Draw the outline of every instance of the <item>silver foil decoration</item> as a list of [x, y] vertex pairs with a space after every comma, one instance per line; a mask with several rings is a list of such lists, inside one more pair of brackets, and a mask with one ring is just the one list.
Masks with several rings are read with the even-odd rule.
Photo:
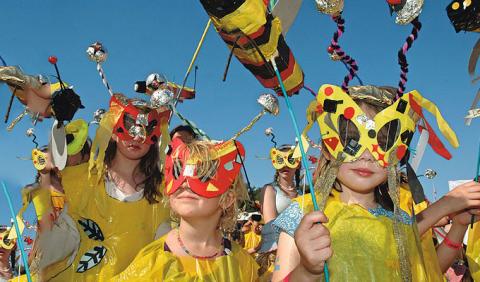
[[425, 177], [429, 179], [432, 179], [436, 177], [437, 176], [437, 172], [432, 169], [426, 169], [424, 173]]
[[333, 16], [339, 15], [343, 10], [344, 4], [344, 0], [315, 0], [318, 11], [322, 13], [327, 14]]
[[34, 129], [35, 128], [31, 128], [27, 129], [25, 134], [26, 134], [27, 137], [29, 137], [33, 136], [35, 132]]
[[148, 118], [149, 114], [148, 113], [144, 114], [146, 113], [140, 113], [138, 114], [137, 115], [136, 120], [136, 124], [139, 125], [148, 126]]
[[104, 115], [105, 115], [106, 111], [105, 109], [100, 108], [95, 111], [93, 115], [93, 121], [90, 122], [90, 124], [99, 124]]
[[157, 108], [164, 106], [168, 106], [172, 104], [174, 99], [174, 93], [171, 91], [167, 89], [161, 89], [153, 92], [151, 96], [150, 101], [152, 107]]
[[397, 12], [396, 23], [402, 25], [406, 25], [413, 21], [414, 19], [420, 15], [424, 2], [424, 0], [407, 0], [404, 6], [398, 11]]
[[264, 130], [266, 131], [264, 132], [266, 136], [269, 136], [273, 134], [273, 129], [274, 128], [270, 127]]
[[266, 111], [275, 116], [279, 114], [279, 108], [278, 101], [277, 97], [271, 94], [261, 94], [257, 100], [257, 101]]
[[95, 42], [89, 46], [86, 51], [87, 54], [89, 59], [94, 62], [99, 63], [104, 63], [106, 60], [108, 56], [108, 52], [107, 51], [100, 42]]
[[159, 89], [162, 87], [166, 87], [168, 81], [165, 75], [156, 73], [149, 74], [146, 80], [146, 87], [151, 90], [154, 91]]
[[144, 126], [134, 125], [136, 126], [131, 126], [128, 131], [129, 135], [134, 138], [139, 137], [141, 138], [141, 143], [145, 142], [146, 138], [146, 130]]

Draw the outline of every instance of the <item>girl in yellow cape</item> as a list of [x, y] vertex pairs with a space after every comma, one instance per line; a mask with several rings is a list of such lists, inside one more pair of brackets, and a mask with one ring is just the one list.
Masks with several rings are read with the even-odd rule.
[[[168, 138], [167, 123], [169, 113], [150, 107], [148, 103], [142, 100], [128, 98], [121, 94], [116, 94], [111, 97], [109, 110], [101, 120], [92, 145], [89, 162], [66, 167], [61, 173], [62, 185], [67, 203], [63, 213], [58, 218], [56, 224], [64, 226], [63, 233], [43, 237], [54, 238], [57, 249], [63, 249], [64, 253], [61, 260], [42, 269], [42, 281], [105, 281], [124, 270], [142, 248], [170, 230], [170, 212], [161, 202], [161, 188], [163, 177], [157, 165], [159, 158], [158, 142], [161, 136]], [[49, 252], [48, 248], [40, 246], [41, 252]], [[43, 172], [53, 169], [52, 163]], [[75, 248], [65, 248], [73, 244]]]
[[252, 257], [236, 243], [230, 241], [223, 236], [222, 231], [233, 230], [237, 216], [237, 202], [246, 199], [246, 190], [240, 174], [241, 160], [245, 154], [244, 148], [239, 142], [232, 140], [216, 144], [209, 141], [196, 141], [186, 144], [179, 138], [174, 138], [167, 154], [165, 168], [166, 185], [165, 190], [173, 216], [179, 218], [179, 226], [146, 247], [141, 251], [127, 269], [112, 279], [112, 281], [256, 281], [258, 266]]
[[[395, 100], [395, 89], [387, 87], [361, 86], [348, 88], [348, 94], [338, 86], [325, 85], [320, 88], [317, 100], [310, 105], [307, 116], [310, 122], [316, 119], [319, 123], [323, 141], [323, 149], [316, 173], [315, 194], [321, 211], [313, 211], [313, 204], [310, 195], [299, 197], [275, 220], [274, 225], [281, 231], [278, 246], [276, 266], [271, 281], [323, 281], [325, 277], [324, 266], [328, 263], [329, 281], [443, 281], [442, 274], [454, 260], [470, 216], [464, 209], [478, 208], [480, 204], [480, 185], [471, 182], [458, 189], [416, 216], [413, 212], [412, 196], [408, 190], [413, 189], [403, 181], [398, 173], [400, 163], [407, 165], [403, 160], [420, 111], [418, 107], [427, 107], [434, 112], [442, 131], [449, 141], [457, 139], [433, 104], [414, 91], [408, 93]], [[445, 215], [452, 215], [454, 227], [447, 236], [448, 240], [438, 248], [438, 259], [433, 245], [430, 227]]]

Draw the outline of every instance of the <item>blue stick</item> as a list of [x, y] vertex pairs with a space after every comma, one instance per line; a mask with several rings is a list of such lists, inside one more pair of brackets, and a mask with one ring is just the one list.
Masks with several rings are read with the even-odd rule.
[[22, 259], [26, 273], [27, 278], [28, 282], [32, 282], [32, 281], [28, 264], [27, 258], [25, 253], [22, 239], [18, 224], [15, 213], [13, 207], [11, 199], [4, 181], [2, 181], [3, 190], [6, 197], [10, 209], [11, 215], [14, 221], [14, 224], [17, 235], [17, 242], [19, 246], [21, 253]]
[[6, 62], [5, 61], [1, 55], [0, 57], [0, 61], [2, 62], [3, 66], [7, 66]]
[[[284, 84], [277, 67], [274, 59], [272, 57], [271, 62], [274, 69], [282, 91], [290, 116], [294, 125], [295, 132], [297, 137], [299, 141], [300, 149], [302, 156], [302, 163], [306, 170], [306, 175], [310, 188], [310, 192], [315, 212], [319, 210], [314, 191], [313, 181], [310, 172], [307, 168], [309, 167], [308, 165], [306, 153], [304, 149], [302, 140], [297, 121], [291, 105], [289, 99], [289, 97], [286, 92]], [[327, 262], [325, 262], [324, 267], [324, 272], [325, 282], [329, 282], [329, 275]]]

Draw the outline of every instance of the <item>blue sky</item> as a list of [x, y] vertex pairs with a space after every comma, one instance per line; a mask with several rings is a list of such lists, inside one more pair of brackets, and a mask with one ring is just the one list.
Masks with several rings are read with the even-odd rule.
[[[63, 79], [73, 85], [86, 107], [78, 112], [77, 117], [90, 120], [95, 109], [108, 105], [108, 94], [101, 82], [94, 64], [86, 58], [85, 49], [94, 41], [102, 41], [109, 51], [109, 58], [103, 66], [113, 90], [134, 97], [133, 83], [144, 78], [151, 72], [165, 73], [170, 80], [181, 82], [188, 64], [208, 18], [198, 1], [112, 1], [70, 1], [48, 0], [42, 1], [4, 0], [0, 3], [2, 34], [0, 41], [0, 55], [11, 65], [20, 65], [26, 73], [54, 75], [54, 70], [47, 60], [49, 55], [56, 55]], [[461, 145], [459, 149], [451, 149], [453, 156], [452, 161], [446, 161], [428, 149], [419, 170], [434, 168], [439, 174], [434, 182], [440, 195], [448, 190], [447, 180], [473, 178], [480, 135], [480, 120], [474, 120], [469, 128], [464, 125], [463, 118], [479, 86], [471, 84], [467, 69], [468, 57], [479, 34], [467, 33], [456, 34], [446, 15], [445, 7], [450, 1], [426, 1], [421, 18], [423, 29], [408, 56], [410, 67], [407, 89], [417, 89], [426, 97], [435, 101], [457, 134]], [[267, 92], [237, 60], [232, 61], [227, 81], [221, 81], [229, 50], [212, 28], [198, 58], [197, 98], [179, 105], [179, 110], [216, 139], [228, 139], [261, 110], [255, 101], [259, 94]], [[344, 12], [346, 32], [341, 39], [341, 46], [358, 61], [360, 69], [359, 74], [365, 84], [386, 85], [397, 85], [399, 75], [396, 54], [412, 27], [395, 25], [384, 1], [359, 1], [347, 1]], [[335, 28], [330, 18], [317, 12], [313, 1], [304, 1], [298, 16], [286, 39], [305, 73], [305, 84], [316, 90], [324, 83], [340, 84], [345, 73], [344, 65], [329, 60], [326, 50]], [[292, 143], [295, 136], [284, 102], [280, 100], [281, 112], [278, 117], [266, 116], [249, 132], [240, 137], [247, 150], [246, 166], [253, 185], [260, 186], [271, 181], [274, 172], [269, 162], [256, 157], [266, 157], [271, 144], [263, 132], [266, 127], [273, 127], [279, 143]], [[32, 182], [35, 171], [31, 163], [16, 158], [20, 156], [29, 156], [33, 145], [24, 132], [32, 125], [25, 118], [10, 134], [6, 130], [6, 125], [2, 123], [0, 137], [1, 172], [0, 179], [6, 181], [18, 209], [20, 205], [19, 190], [23, 185]], [[305, 121], [305, 109], [313, 97], [305, 91], [291, 100], [302, 128]], [[36, 127], [39, 143], [45, 145], [48, 141], [47, 133], [53, 121], [47, 120]], [[3, 119], [10, 93], [4, 85], [0, 85], [0, 114]], [[8, 222], [5, 198], [0, 195], [0, 223]], [[11, 120], [22, 111], [22, 106], [16, 101], [12, 109]], [[422, 180], [428, 196], [432, 199], [432, 182]], [[312, 137], [319, 136], [317, 127], [312, 133]], [[188, 84], [193, 85], [193, 75]], [[431, 124], [436, 122], [430, 117]], [[93, 136], [95, 128], [91, 127]]]

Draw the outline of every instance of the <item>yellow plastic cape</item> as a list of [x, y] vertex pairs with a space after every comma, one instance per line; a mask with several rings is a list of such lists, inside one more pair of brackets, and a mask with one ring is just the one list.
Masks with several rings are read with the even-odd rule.
[[[324, 212], [330, 221], [324, 225], [329, 229], [332, 241], [333, 255], [328, 261], [329, 272], [331, 281], [401, 281], [400, 268], [393, 231], [393, 220], [385, 216], [375, 216], [359, 205], [349, 205], [341, 202], [339, 192], [332, 190], [333, 196], [329, 198]], [[411, 265], [412, 275], [412, 281], [443, 281], [432, 239], [431, 232], [425, 233], [421, 238], [421, 251], [418, 250], [412, 226], [402, 224], [407, 238], [406, 243]], [[304, 209], [304, 214], [314, 210], [310, 195], [305, 195], [294, 200]], [[403, 204], [408, 203], [408, 195], [403, 195]], [[401, 193], [410, 193], [405, 189], [400, 189]], [[401, 208], [407, 211], [410, 209], [402, 206]]]
[[474, 281], [480, 281], [480, 223], [475, 223], [473, 229], [469, 229], [466, 256], [467, 256], [470, 272]]
[[258, 266], [254, 259], [236, 243], [232, 242], [232, 252], [228, 255], [212, 259], [197, 259], [187, 256], [177, 257], [164, 249], [165, 240], [167, 235], [165, 235], [149, 245], [139, 252], [135, 259], [129, 267], [119, 275], [113, 278], [111, 281], [176, 281], [180, 282], [193, 281], [219, 282], [232, 281], [246, 282], [258, 280]]
[[245, 234], [245, 240], [244, 249], [246, 250], [257, 247], [261, 240], [261, 235], [254, 232], [253, 227], [249, 232]]
[[[140, 250], [154, 240], [155, 232], [160, 224], [169, 221], [169, 211], [162, 203], [150, 204], [145, 198], [135, 202], [122, 202], [107, 196], [103, 180], [94, 187], [88, 187], [88, 163], [69, 167], [62, 171], [62, 183], [68, 203], [68, 213], [76, 223], [80, 236], [80, 246], [71, 266], [66, 263], [67, 259], [49, 268], [44, 271], [44, 279], [53, 278], [49, 281], [105, 281], [124, 270], [131, 262]], [[64, 265], [63, 271], [57, 272], [61, 268], [57, 265]]]

